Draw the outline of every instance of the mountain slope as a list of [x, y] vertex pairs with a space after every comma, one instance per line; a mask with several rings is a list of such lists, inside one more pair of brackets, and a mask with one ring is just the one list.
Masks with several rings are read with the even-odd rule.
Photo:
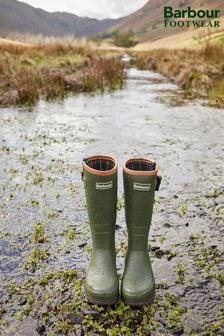
[[121, 19], [118, 23], [113, 29], [117, 29], [120, 31], [129, 30], [133, 30], [136, 36], [140, 42], [153, 41], [180, 33], [188, 30], [191, 28], [164, 28], [164, 6], [170, 6], [176, 9], [187, 9], [188, 6], [190, 6], [194, 9], [217, 9], [221, 10], [221, 15], [224, 15], [224, 0], [203, 0], [205, 1], [197, 0], [149, 0], [144, 7], [132, 14]]
[[27, 4], [13, 0], [0, 0], [0, 33], [17, 32], [21, 33], [42, 34], [46, 36], [54, 36], [73, 35], [77, 37], [92, 35], [105, 30], [115, 24], [118, 21], [110, 19], [100, 20], [88, 18], [83, 18], [76, 15], [62, 12], [49, 13], [41, 9], [35, 8]]

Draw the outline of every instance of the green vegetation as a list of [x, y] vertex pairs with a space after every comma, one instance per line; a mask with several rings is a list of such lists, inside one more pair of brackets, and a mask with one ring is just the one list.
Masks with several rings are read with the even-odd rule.
[[63, 43], [29, 45], [17, 44], [0, 44], [0, 106], [21, 105], [33, 106], [41, 97], [48, 100], [59, 98], [61, 99], [70, 93], [103, 91], [106, 89], [112, 90], [122, 87], [124, 78], [124, 68], [118, 54], [114, 55], [105, 51], [94, 49], [87, 43], [85, 45], [77, 43], [69, 44]]
[[[64, 269], [45, 273], [40, 278], [32, 277], [28, 278], [22, 283], [18, 283], [14, 281], [9, 281], [7, 290], [9, 297], [17, 302], [23, 302], [20, 306], [20, 311], [14, 312], [15, 317], [22, 319], [27, 316], [35, 316], [38, 320], [39, 325], [44, 325], [48, 335], [63, 334], [67, 335], [75, 332], [78, 325], [86, 336], [95, 334], [112, 336], [145, 335], [155, 332], [159, 325], [155, 318], [155, 313], [159, 314], [164, 321], [167, 329], [170, 333], [174, 332], [182, 327], [181, 317], [187, 312], [186, 308], [180, 305], [178, 297], [168, 292], [163, 296], [158, 295], [155, 304], [133, 309], [120, 301], [112, 307], [106, 307], [95, 305], [91, 305], [85, 300], [83, 286], [83, 281], [78, 273], [75, 269], [71, 270]], [[46, 301], [48, 306], [44, 309]]]
[[118, 197], [117, 200], [117, 210], [120, 211], [124, 206], [124, 199], [122, 197]]
[[185, 274], [186, 268], [184, 264], [183, 263], [179, 263], [176, 268], [177, 276], [178, 276], [178, 280], [180, 283], [184, 283], [185, 281]]
[[118, 47], [129, 48], [133, 47], [138, 43], [135, 39], [134, 37], [134, 33], [131, 31], [125, 31], [123, 32], [119, 32], [114, 36], [113, 40], [113, 44]]
[[134, 54], [136, 57], [135, 64], [140, 69], [149, 69], [157, 71], [171, 79], [184, 89], [190, 91], [196, 97], [200, 97], [208, 99], [209, 105], [220, 108], [224, 106], [224, 92], [223, 69], [224, 47], [223, 43], [214, 43], [208, 42], [207, 44], [199, 48], [191, 49], [160, 49], [142, 52], [135, 52]]
[[43, 223], [39, 222], [35, 224], [33, 232], [32, 231], [31, 242], [34, 244], [43, 243], [47, 242], [47, 239], [44, 233], [44, 227]]
[[49, 256], [49, 253], [39, 248], [32, 248], [27, 257], [24, 263], [24, 268], [32, 272], [35, 272], [35, 270], [40, 268], [41, 267], [41, 263], [48, 260]]

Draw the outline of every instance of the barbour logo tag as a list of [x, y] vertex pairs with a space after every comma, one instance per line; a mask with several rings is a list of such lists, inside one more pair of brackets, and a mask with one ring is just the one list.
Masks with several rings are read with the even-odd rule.
[[133, 187], [134, 190], [141, 191], [150, 191], [151, 189], [151, 184], [138, 183], [134, 182]]
[[96, 189], [99, 190], [108, 190], [113, 188], [113, 182], [112, 181], [104, 183], [96, 182]]

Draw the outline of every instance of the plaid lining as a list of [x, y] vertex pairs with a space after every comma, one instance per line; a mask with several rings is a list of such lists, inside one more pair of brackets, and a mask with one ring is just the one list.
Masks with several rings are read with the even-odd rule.
[[91, 160], [87, 159], [85, 161], [88, 166], [93, 169], [100, 171], [107, 171], [113, 169], [115, 167], [115, 163], [111, 160], [107, 159], [95, 159]]
[[142, 161], [138, 161], [132, 161], [127, 163], [126, 166], [128, 169], [138, 171], [152, 171], [156, 169], [156, 163], [154, 162]]

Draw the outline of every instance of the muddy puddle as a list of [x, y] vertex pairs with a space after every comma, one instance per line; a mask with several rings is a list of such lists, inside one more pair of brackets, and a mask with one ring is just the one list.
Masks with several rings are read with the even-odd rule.
[[[191, 335], [224, 335], [224, 299], [223, 221], [224, 207], [223, 146], [224, 110], [205, 107], [198, 101], [181, 100], [179, 88], [154, 72], [129, 69], [127, 82], [124, 89], [102, 95], [90, 96], [81, 95], [54, 102], [41, 101], [32, 111], [25, 109], [0, 109], [0, 328], [0, 335]], [[82, 298], [82, 283], [84, 271], [91, 250], [91, 246], [81, 173], [81, 161], [84, 156], [101, 153], [117, 156], [119, 163], [119, 193], [116, 237], [118, 255], [117, 262], [118, 273], [122, 275], [127, 238], [123, 205], [122, 164], [128, 158], [134, 156], [148, 156], [157, 160], [163, 180], [160, 191], [156, 195], [155, 209], [149, 239], [149, 248], [158, 289], [156, 302], [153, 308], [128, 310], [121, 304], [101, 312], [84, 302], [72, 310], [72, 315], [78, 312], [82, 320], [68, 317], [68, 312], [63, 315], [49, 303], [49, 295], [45, 295], [46, 288], [42, 285], [41, 292], [37, 296], [37, 280], [50, 272], [76, 269], [80, 286], [75, 288], [78, 299]], [[59, 290], [61, 299], [55, 306], [60, 306], [67, 301], [72, 300], [72, 290], [66, 281], [65, 292]], [[56, 277], [47, 277], [52, 292], [51, 301], [59, 294], [53, 287]], [[51, 317], [41, 310], [47, 301]], [[112, 310], [115, 317], [106, 324], [107, 316]], [[57, 281], [65, 281], [65, 277], [58, 276]], [[122, 322], [118, 308], [125, 317]], [[33, 279], [29, 286], [26, 279]]]

